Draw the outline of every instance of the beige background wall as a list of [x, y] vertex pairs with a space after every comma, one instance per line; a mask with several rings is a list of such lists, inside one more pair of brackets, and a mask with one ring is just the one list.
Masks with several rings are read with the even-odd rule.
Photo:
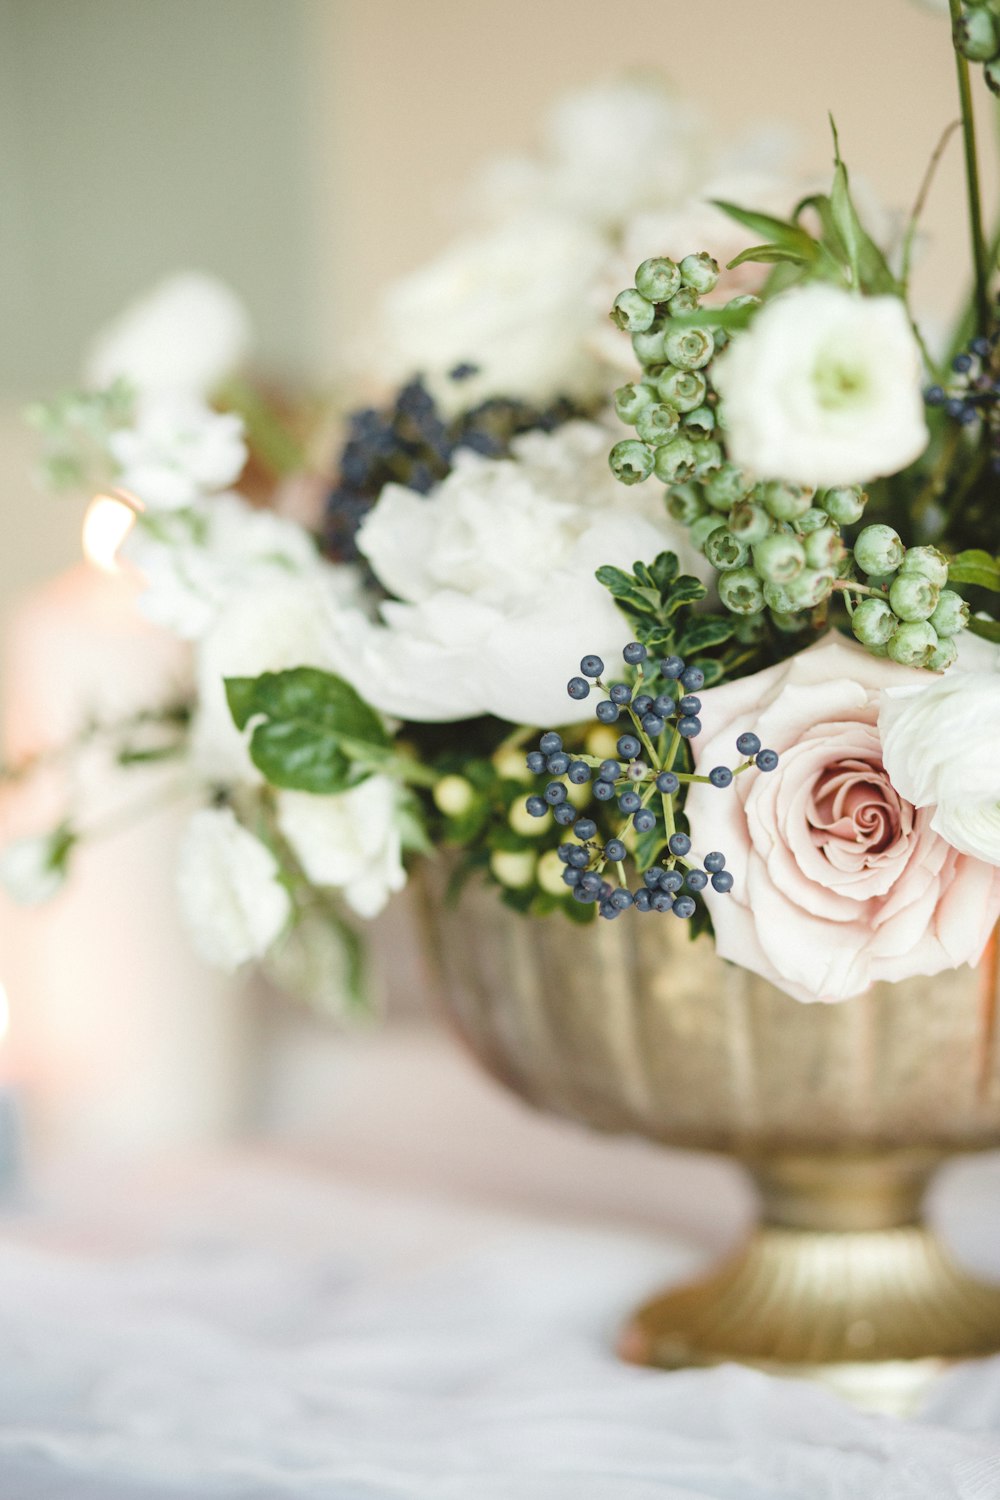
[[[944, 19], [910, 0], [718, 0], [703, 9], [681, 0], [452, 0], [0, 0], [0, 318], [0, 514], [7, 544], [0, 551], [0, 609], [16, 588], [62, 565], [75, 552], [79, 507], [35, 496], [24, 477], [31, 448], [16, 419], [22, 401], [74, 380], [82, 340], [116, 305], [174, 266], [200, 264], [230, 278], [252, 305], [263, 365], [318, 381], [327, 378], [380, 286], [442, 245], [451, 231], [461, 190], [484, 156], [529, 147], [548, 102], [560, 91], [636, 65], [663, 67], [731, 135], [762, 119], [788, 119], [801, 136], [803, 163], [823, 166], [830, 157], [825, 111], [835, 109], [846, 157], [888, 202], [908, 206], [939, 132], [955, 111], [952, 61]], [[958, 141], [954, 141], [925, 218], [935, 240], [919, 270], [919, 293], [939, 308], [953, 303], [966, 245]], [[987, 94], [976, 89], [985, 136], [992, 135]]]

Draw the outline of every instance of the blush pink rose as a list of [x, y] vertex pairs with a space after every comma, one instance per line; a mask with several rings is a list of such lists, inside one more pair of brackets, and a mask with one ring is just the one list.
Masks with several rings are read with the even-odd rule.
[[735, 739], [749, 729], [782, 758], [775, 772], [746, 771], [726, 790], [695, 784], [686, 802], [695, 852], [723, 851], [735, 882], [731, 894], [707, 893], [720, 955], [759, 974], [790, 995], [804, 1001], [834, 1001], [860, 994], [876, 981], [896, 981], [977, 962], [1000, 915], [1000, 870], [955, 850], [931, 826], [935, 808], [916, 808], [897, 793], [885, 772], [877, 724], [880, 690], [924, 679], [920, 673], [874, 657], [838, 635], [831, 634], [810, 648], [764, 672], [702, 692], [705, 733], [698, 745], [697, 771], [736, 763]]

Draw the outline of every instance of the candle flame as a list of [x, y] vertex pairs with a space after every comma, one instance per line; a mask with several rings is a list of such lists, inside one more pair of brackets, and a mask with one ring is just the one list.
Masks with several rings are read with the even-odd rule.
[[137, 507], [123, 494], [96, 494], [90, 502], [83, 521], [82, 540], [83, 551], [89, 561], [104, 572], [113, 573], [118, 570], [117, 553], [134, 525]]

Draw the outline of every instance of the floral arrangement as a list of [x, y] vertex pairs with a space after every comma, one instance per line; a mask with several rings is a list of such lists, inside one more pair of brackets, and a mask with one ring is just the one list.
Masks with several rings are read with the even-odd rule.
[[[257, 958], [298, 966], [335, 931], [345, 943], [404, 886], [410, 861], [449, 852], [452, 887], [482, 878], [529, 920], [679, 920], [799, 1000], [843, 1000], [873, 984], [977, 962], [1000, 916], [1000, 504], [1000, 320], [994, 283], [997, 247], [982, 227], [969, 61], [996, 87], [1000, 5], [952, 3], [972, 241], [973, 291], [951, 342], [939, 348], [924, 334], [909, 289], [920, 215], [949, 127], [902, 230], [851, 181], [834, 132], [832, 185], [797, 180], [766, 132], [736, 153], [708, 145], [705, 125], [653, 79], [606, 85], [559, 103], [536, 156], [497, 164], [479, 184], [468, 232], [436, 261], [389, 290], [370, 336], [382, 395], [349, 417], [333, 469], [227, 380], [240, 328], [231, 310], [154, 298], [101, 340], [96, 386], [37, 411], [49, 477], [113, 490], [137, 511], [123, 561], [143, 579], [145, 613], [193, 645], [193, 693], [163, 710], [159, 753], [182, 757], [202, 795], [179, 852], [179, 895], [202, 953], [228, 969]], [[29, 897], [57, 886], [86, 827], [71, 814], [49, 835], [9, 848], [1, 861], [7, 883]], [[248, 459], [270, 458], [272, 502], [267, 509], [236, 492]], [[307, 525], [287, 514], [292, 501], [314, 505]]]

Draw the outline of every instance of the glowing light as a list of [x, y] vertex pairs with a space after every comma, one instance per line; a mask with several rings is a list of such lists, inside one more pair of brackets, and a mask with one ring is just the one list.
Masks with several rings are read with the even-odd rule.
[[86, 511], [83, 523], [82, 542], [84, 554], [90, 562], [105, 572], [114, 573], [118, 570], [117, 554], [133, 526], [138, 507], [124, 495], [100, 494], [93, 497]]

